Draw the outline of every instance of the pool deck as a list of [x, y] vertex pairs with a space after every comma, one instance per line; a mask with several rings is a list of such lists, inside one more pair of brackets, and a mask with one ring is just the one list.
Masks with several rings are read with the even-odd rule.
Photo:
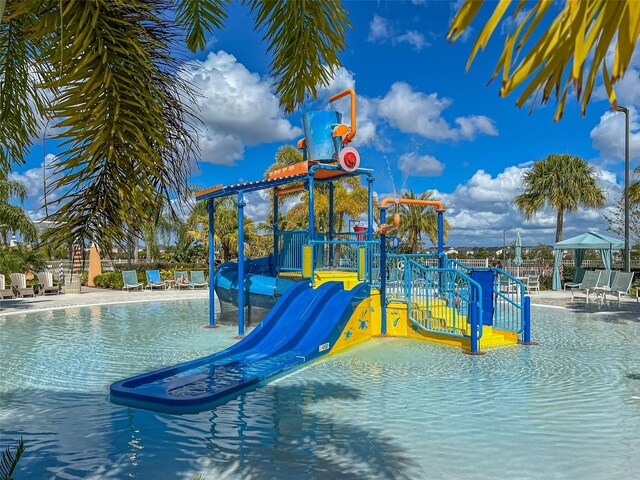
[[83, 286], [80, 294], [63, 294], [0, 300], [0, 315], [8, 316], [22, 313], [53, 309], [59, 309], [83, 306], [108, 305], [119, 303], [142, 303], [150, 301], [169, 301], [183, 299], [203, 299], [208, 298], [208, 288], [193, 289], [167, 290], [124, 291], [87, 287]]
[[[98, 288], [82, 287], [82, 294], [68, 294], [40, 296], [17, 299], [0, 300], [0, 315], [6, 316], [42, 310], [59, 309], [82, 306], [99, 305], [108, 305], [118, 303], [143, 303], [149, 301], [166, 301], [182, 299], [203, 299], [208, 298], [208, 289], [186, 290], [171, 290], [133, 291], [127, 292]], [[605, 302], [599, 302], [592, 296], [588, 305], [583, 294], [576, 294], [576, 298], [572, 301], [570, 291], [542, 291], [531, 295], [532, 305], [541, 305], [563, 307], [575, 312], [634, 312], [640, 314], [640, 304], [635, 297], [623, 297], [619, 305], [610, 295]]]

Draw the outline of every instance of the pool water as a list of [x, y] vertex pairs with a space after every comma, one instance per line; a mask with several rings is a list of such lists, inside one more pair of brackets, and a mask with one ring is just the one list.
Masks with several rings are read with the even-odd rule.
[[234, 343], [235, 328], [205, 329], [208, 304], [202, 300], [93, 307], [0, 317], [0, 446], [3, 450], [23, 436], [27, 449], [19, 464], [16, 479], [136, 478], [143, 479], [191, 479], [201, 474], [207, 479], [487, 479], [615, 479], [640, 478], [640, 320], [637, 315], [578, 314], [559, 309], [533, 308], [533, 335], [540, 346], [496, 349], [481, 357], [464, 356], [458, 349], [403, 339], [377, 339], [320, 362], [204, 413], [172, 416], [110, 404], [108, 393], [112, 381], [210, 353]]

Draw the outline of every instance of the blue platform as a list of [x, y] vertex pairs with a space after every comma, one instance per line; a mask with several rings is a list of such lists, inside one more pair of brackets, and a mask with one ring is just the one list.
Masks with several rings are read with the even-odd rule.
[[313, 290], [305, 281], [291, 287], [260, 324], [245, 338], [226, 350], [195, 360], [117, 382], [111, 385], [111, 400], [115, 403], [170, 413], [194, 413], [208, 409], [257, 386], [304, 365], [328, 353], [337, 340], [355, 309], [369, 294], [368, 284], [361, 284], [348, 291], [344, 289], [341, 282], [328, 282]]

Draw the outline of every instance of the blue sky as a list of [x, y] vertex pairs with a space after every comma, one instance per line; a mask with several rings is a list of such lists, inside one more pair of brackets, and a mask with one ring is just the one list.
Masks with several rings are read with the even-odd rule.
[[[464, 70], [480, 22], [466, 39], [450, 45], [445, 38], [455, 5], [445, 1], [414, 1], [345, 2], [354, 28], [347, 34], [348, 49], [340, 55], [345, 68], [337, 72], [331, 86], [320, 91], [320, 98], [302, 107], [301, 111], [325, 108], [329, 97], [347, 87], [355, 88], [358, 96], [358, 133], [353, 143], [361, 155], [361, 165], [376, 170], [376, 192], [382, 197], [407, 188], [420, 192], [430, 189], [448, 207], [447, 216], [454, 229], [448, 245], [502, 245], [504, 229], [518, 228], [526, 245], [554, 242], [555, 214], [546, 211], [526, 223], [511, 205], [510, 199], [520, 192], [520, 176], [532, 162], [552, 153], [567, 153], [581, 156], [595, 167], [612, 206], [619, 197], [624, 179], [623, 163], [624, 115], [610, 112], [602, 86], [597, 87], [585, 117], [581, 117], [575, 98], [569, 100], [563, 120], [553, 124], [554, 101], [545, 107], [517, 109], [514, 95], [502, 100], [498, 95], [498, 82], [486, 86], [500, 54], [504, 34], [512, 21], [505, 21], [485, 52], [480, 52], [469, 71]], [[284, 143], [294, 144], [302, 136], [300, 114], [284, 116], [273, 93], [268, 75], [269, 59], [259, 33], [254, 32], [248, 9], [233, 4], [225, 28], [210, 37], [205, 51], [185, 59], [184, 72], [203, 94], [198, 103], [204, 121], [200, 135], [202, 158], [195, 164], [191, 182], [205, 187], [261, 178], [264, 170], [273, 162], [275, 150]], [[26, 182], [31, 193], [26, 206], [34, 218], [42, 217], [42, 164], [45, 157], [50, 161], [57, 149], [50, 139], [43, 151], [41, 139], [36, 139], [28, 163], [11, 175]], [[632, 168], [640, 161], [640, 127], [637, 113], [640, 102], [640, 53], [636, 50], [631, 69], [616, 88], [620, 104], [631, 108]], [[565, 238], [588, 229], [604, 231], [603, 211], [579, 211], [566, 217]], [[266, 203], [256, 194], [249, 199], [248, 213], [259, 220], [266, 215]], [[347, 111], [348, 99], [335, 102], [338, 110]], [[507, 233], [509, 243], [515, 232]]]

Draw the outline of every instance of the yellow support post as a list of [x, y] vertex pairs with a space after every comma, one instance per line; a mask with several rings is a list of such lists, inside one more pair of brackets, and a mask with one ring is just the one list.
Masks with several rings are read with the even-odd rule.
[[365, 280], [366, 276], [366, 246], [359, 246], [358, 249], [357, 256], [358, 260], [357, 264], [358, 280], [361, 281]]
[[303, 253], [302, 276], [305, 278], [311, 278], [313, 273], [313, 250], [312, 245], [303, 245]]

